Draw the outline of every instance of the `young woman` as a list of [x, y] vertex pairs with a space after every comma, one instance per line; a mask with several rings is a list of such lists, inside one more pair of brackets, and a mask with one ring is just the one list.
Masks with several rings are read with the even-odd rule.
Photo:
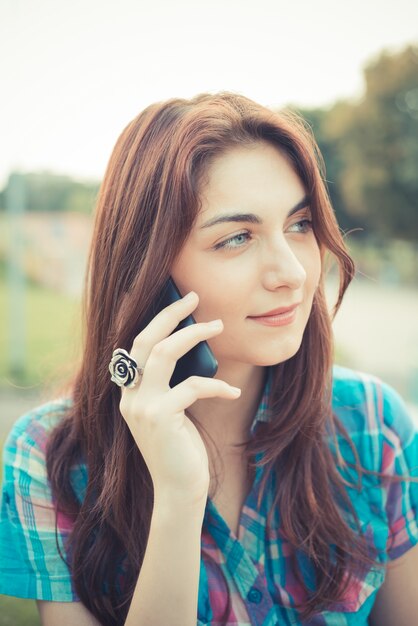
[[[312, 135], [296, 114], [272, 112], [242, 96], [224, 93], [152, 104], [125, 128], [115, 147], [99, 194], [86, 293], [86, 328], [83, 360], [68, 396], [35, 409], [15, 422], [4, 449], [0, 593], [36, 599], [45, 626], [190, 626], [212, 624], [271, 626], [287, 624], [409, 626], [418, 623], [418, 486], [413, 477], [418, 460], [418, 432], [396, 392], [375, 377], [333, 365], [331, 321], [324, 295], [325, 264], [330, 255], [340, 264], [340, 287], [336, 311], [354, 272], [325, 189], [321, 158]], [[215, 377], [190, 376], [173, 387], [169, 383], [178, 360], [205, 339], [219, 362]], [[171, 275], [183, 297], [145, 322], [147, 313]], [[176, 331], [178, 324], [191, 313], [197, 323]]]

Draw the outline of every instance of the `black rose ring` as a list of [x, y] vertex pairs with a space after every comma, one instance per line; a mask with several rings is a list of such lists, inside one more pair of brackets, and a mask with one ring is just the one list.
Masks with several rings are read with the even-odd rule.
[[128, 388], [131, 388], [135, 386], [143, 373], [143, 368], [138, 366], [136, 362], [129, 354], [126, 350], [117, 348], [113, 351], [112, 358], [109, 364], [109, 370], [111, 374], [111, 380], [121, 387], [124, 386]]

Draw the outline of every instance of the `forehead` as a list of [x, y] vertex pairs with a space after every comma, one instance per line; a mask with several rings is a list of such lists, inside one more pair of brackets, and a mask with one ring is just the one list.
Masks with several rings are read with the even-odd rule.
[[305, 194], [304, 185], [295, 171], [288, 157], [276, 147], [266, 142], [259, 142], [248, 146], [234, 147], [214, 159], [206, 170], [201, 180], [200, 192], [201, 200], [201, 207], [198, 217], [198, 224], [224, 209], [235, 209], [268, 210], [273, 207], [277, 210], [287, 211], [297, 203]]

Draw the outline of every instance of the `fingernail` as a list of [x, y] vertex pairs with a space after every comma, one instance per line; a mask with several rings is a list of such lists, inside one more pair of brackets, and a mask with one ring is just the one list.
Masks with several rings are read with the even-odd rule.
[[184, 296], [183, 300], [186, 301], [192, 301], [196, 296], [197, 295], [196, 292], [192, 291], [191, 291], [185, 296]]
[[241, 393], [241, 389], [233, 386], [230, 386], [230, 389], [233, 394], [237, 396], [239, 396]]

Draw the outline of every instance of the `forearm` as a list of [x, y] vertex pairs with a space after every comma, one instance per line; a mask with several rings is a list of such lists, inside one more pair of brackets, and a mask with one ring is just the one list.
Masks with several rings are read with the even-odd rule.
[[146, 550], [138, 581], [135, 589], [125, 626], [196, 626], [200, 561], [201, 531], [204, 513], [204, 506], [173, 509], [165, 504], [155, 503]]

